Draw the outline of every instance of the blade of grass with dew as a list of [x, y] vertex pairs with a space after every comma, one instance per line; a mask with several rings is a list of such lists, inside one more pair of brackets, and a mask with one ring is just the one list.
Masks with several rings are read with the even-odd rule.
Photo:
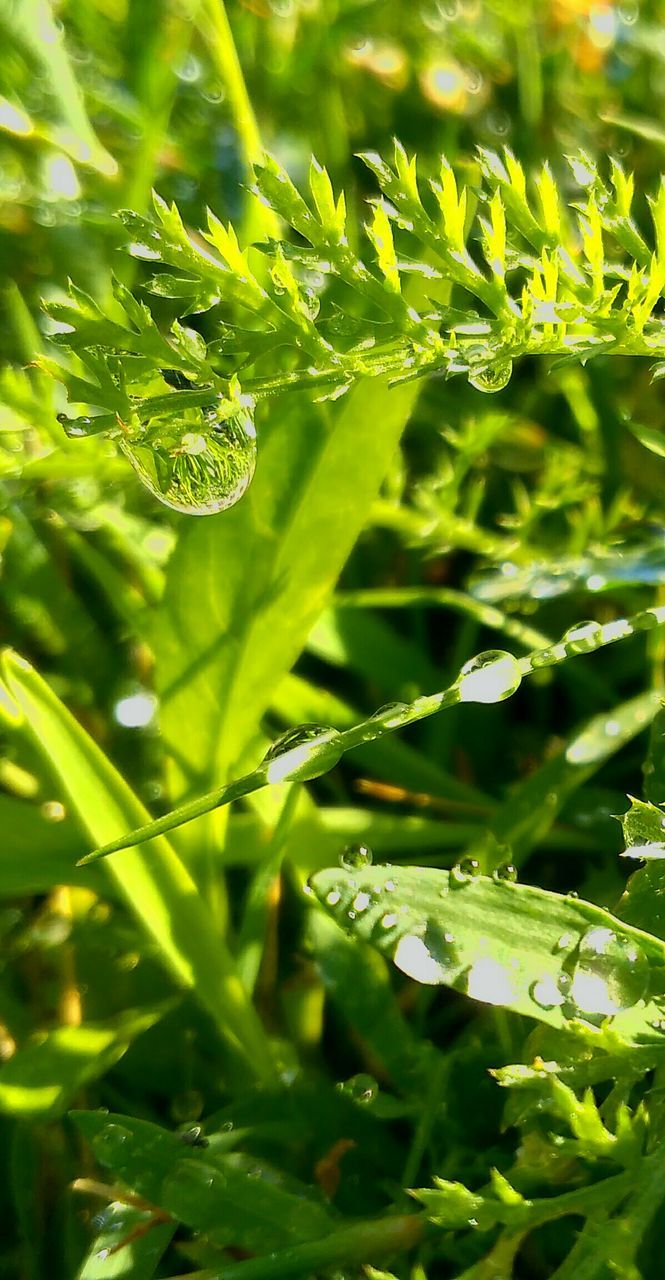
[[[132, 913], [157, 944], [162, 962], [180, 985], [194, 990], [223, 1036], [245, 1055], [255, 1073], [269, 1079], [272, 1074], [270, 1054], [262, 1027], [234, 971], [233, 962], [190, 875], [166, 841], [160, 839], [148, 850], [133, 853], [110, 868], [110, 874]], [[5, 652], [1, 669], [8, 694], [23, 715], [37, 747], [58, 780], [67, 803], [93, 840], [104, 839], [145, 816], [144, 808], [98, 746], [90, 738], [34, 669], [12, 652]]]
[[[579, 635], [573, 638], [569, 629], [562, 639], [545, 649], [528, 654], [518, 660], [511, 655], [492, 652], [486, 664], [481, 661], [480, 670], [461, 671], [457, 681], [446, 689], [430, 695], [424, 695], [393, 713], [389, 719], [378, 714], [343, 732], [323, 730], [318, 739], [289, 749], [275, 759], [263, 762], [257, 769], [199, 798], [187, 803], [125, 836], [94, 850], [81, 861], [85, 864], [163, 833], [243, 797], [268, 784], [285, 780], [292, 772], [303, 768], [315, 753], [326, 755], [326, 760], [318, 775], [333, 767], [345, 752], [374, 741], [389, 733], [463, 702], [493, 703], [503, 701], [518, 689], [523, 678], [538, 670], [552, 667], [580, 655]], [[665, 606], [656, 606], [626, 618], [617, 619], [605, 624], [585, 624], [584, 653], [588, 653], [658, 626], [665, 622]]]

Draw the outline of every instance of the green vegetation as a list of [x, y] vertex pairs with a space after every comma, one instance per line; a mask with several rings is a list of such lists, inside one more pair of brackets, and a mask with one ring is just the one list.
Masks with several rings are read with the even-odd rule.
[[0, 332], [0, 1094], [1, 1280], [283, 1280], [660, 1280], [665, 1239], [665, 502], [665, 187], [662, 177], [665, 44], [663, 1], [425, 0], [418, 6], [307, 0], [8, 0], [0, 10], [0, 234], [3, 322]]

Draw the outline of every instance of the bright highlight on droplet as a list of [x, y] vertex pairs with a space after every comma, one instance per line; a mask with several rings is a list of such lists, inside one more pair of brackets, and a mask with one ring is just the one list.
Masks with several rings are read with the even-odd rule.
[[393, 956], [393, 960], [396, 966], [408, 976], [423, 984], [430, 985], [439, 985], [445, 977], [445, 971], [440, 964], [431, 954], [423, 938], [409, 934], [402, 937], [398, 943]]
[[113, 716], [117, 723], [126, 728], [143, 728], [150, 724], [154, 717], [157, 709], [157, 698], [149, 692], [142, 691], [121, 699], [116, 703], [113, 709]]
[[516, 993], [513, 978], [505, 966], [491, 957], [480, 957], [470, 969], [467, 978], [467, 992], [470, 997], [485, 1003], [496, 1005], [508, 1005], [515, 999]]
[[463, 702], [494, 703], [507, 698], [518, 689], [522, 679], [522, 675], [519, 664], [514, 656], [504, 651], [494, 650], [481, 653], [465, 664], [461, 671], [458, 683], [459, 698]]

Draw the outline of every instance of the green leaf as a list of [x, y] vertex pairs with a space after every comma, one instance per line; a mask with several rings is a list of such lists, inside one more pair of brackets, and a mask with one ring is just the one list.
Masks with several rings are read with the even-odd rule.
[[651, 1024], [659, 1020], [665, 974], [665, 946], [648, 934], [624, 925], [595, 905], [528, 886], [478, 875], [475, 867], [462, 864], [451, 872], [423, 868], [373, 867], [354, 870], [334, 869], [317, 872], [309, 882], [321, 904], [348, 933], [372, 944], [414, 980], [430, 985], [447, 985], [477, 1000], [525, 1014], [559, 1028], [597, 1023], [612, 1015], [612, 1038], [631, 1045], [638, 1038], [659, 1036]]
[[316, 1192], [242, 1154], [230, 1152], [228, 1134], [209, 1135], [206, 1147], [190, 1147], [176, 1135], [154, 1124], [123, 1115], [105, 1115], [84, 1111], [72, 1113], [72, 1117], [87, 1139], [99, 1164], [131, 1191], [219, 1245], [257, 1252], [268, 1252], [290, 1244], [325, 1236], [335, 1223]]
[[93, 1242], [75, 1280], [150, 1280], [156, 1269], [176, 1230], [176, 1223], [158, 1221], [149, 1213], [115, 1201], [103, 1211], [103, 1226]]
[[[297, 657], [330, 592], [364, 522], [417, 396], [413, 385], [393, 392], [375, 382], [359, 386], [340, 411], [293, 412], [290, 405], [260, 432], [260, 458], [255, 480], [244, 502], [220, 518], [193, 523], [185, 528], [168, 569], [164, 601], [154, 623], [154, 642], [162, 707], [161, 730], [175, 760], [187, 759], [187, 772], [177, 767], [175, 797], [195, 778], [199, 787], [221, 781], [253, 735], [277, 685]], [[207, 609], [198, 608], [204, 594]]]
[[163, 1004], [152, 1008], [127, 1010], [108, 1023], [89, 1023], [76, 1027], [59, 1027], [19, 1049], [0, 1070], [0, 1110], [21, 1119], [46, 1120], [62, 1115], [78, 1091], [88, 1082], [98, 1078], [122, 1057], [134, 1039], [155, 1024], [171, 1006]]
[[[270, 1056], [260, 1024], [233, 969], [233, 963], [187, 870], [165, 840], [161, 839], [144, 851], [130, 853], [108, 871], [129, 907], [158, 948], [160, 959], [179, 985], [194, 989], [220, 1031], [232, 1045], [241, 1046], [259, 1076], [271, 1076]], [[95, 843], [112, 837], [147, 816], [139, 801], [98, 747], [29, 664], [11, 652], [5, 652], [2, 668], [6, 689], [22, 713], [36, 746], [53, 772], [68, 803]]]

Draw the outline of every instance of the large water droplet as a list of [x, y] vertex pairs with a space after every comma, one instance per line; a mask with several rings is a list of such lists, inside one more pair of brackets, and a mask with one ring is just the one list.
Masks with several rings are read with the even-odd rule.
[[129, 1157], [132, 1137], [131, 1132], [122, 1126], [114, 1123], [109, 1123], [93, 1138], [92, 1145], [95, 1156], [100, 1163], [111, 1168], [121, 1168]]
[[256, 436], [252, 414], [247, 410], [222, 420], [215, 409], [186, 409], [176, 429], [167, 419], [150, 422], [140, 437], [119, 439], [120, 446], [147, 489], [162, 503], [173, 510], [190, 515], [209, 515], [228, 509], [242, 497], [252, 480], [256, 463]]
[[596, 621], [590, 620], [577, 623], [566, 632], [563, 638], [563, 643], [569, 653], [578, 654], [589, 652], [597, 648], [602, 635], [602, 625]]
[[430, 921], [423, 932], [405, 934], [399, 940], [393, 954], [393, 963], [404, 973], [418, 982], [427, 985], [438, 985], [451, 981], [458, 962], [452, 934], [443, 930], [440, 926]]
[[592, 926], [582, 935], [574, 959], [574, 966], [570, 974], [564, 973], [559, 983], [559, 988], [575, 1013], [610, 1016], [633, 1007], [644, 995], [647, 989], [649, 974], [648, 960], [637, 944], [631, 939], [623, 937], [610, 928], [603, 926]]
[[371, 848], [367, 845], [363, 843], [346, 846], [340, 856], [340, 864], [344, 870], [351, 871], [363, 869], [371, 865], [373, 856]]
[[495, 703], [511, 696], [520, 686], [522, 675], [518, 662], [510, 653], [498, 650], [490, 650], [477, 655], [464, 665], [460, 673], [458, 684], [459, 695], [461, 702]]
[[503, 390], [509, 383], [512, 375], [513, 365], [511, 359], [502, 361], [496, 361], [480, 369], [470, 371], [468, 377], [469, 384], [479, 391], [486, 393], [494, 393]]
[[339, 733], [332, 727], [315, 724], [303, 724], [285, 733], [274, 742], [264, 757], [264, 763], [268, 765], [268, 780], [272, 783], [283, 781], [307, 781], [320, 776], [334, 767], [342, 755], [338, 745]]

